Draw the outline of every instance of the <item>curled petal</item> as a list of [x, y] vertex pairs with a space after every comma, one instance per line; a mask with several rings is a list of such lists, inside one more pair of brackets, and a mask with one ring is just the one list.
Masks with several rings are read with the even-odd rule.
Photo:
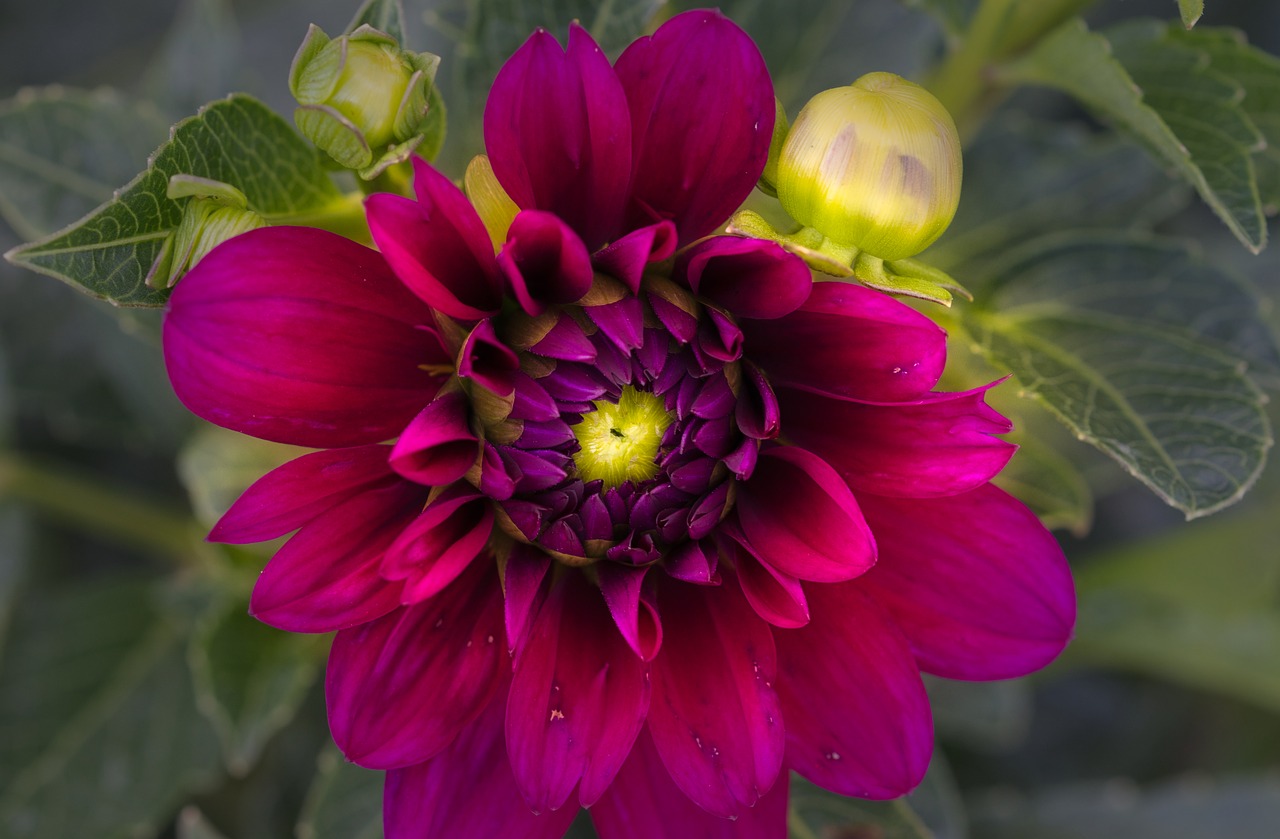
[[519, 369], [519, 357], [498, 338], [491, 319], [486, 319], [479, 322], [466, 337], [460, 351], [457, 369], [459, 377], [472, 379], [489, 390], [503, 397], [510, 396], [514, 391], [516, 374]]
[[484, 115], [485, 141], [494, 172], [511, 199], [523, 209], [545, 210], [565, 220], [592, 251], [616, 235], [620, 227], [630, 173], [631, 129], [625, 94], [607, 58], [587, 32], [575, 23], [570, 26], [568, 46], [564, 51], [546, 30], [537, 30], [500, 70], [489, 93]]
[[590, 289], [594, 276], [590, 256], [581, 239], [562, 221], [552, 213], [535, 210], [524, 210], [513, 220], [506, 242], [497, 259], [508, 286], [524, 311], [532, 317], [541, 314], [548, 304], [561, 304], [576, 301]]
[[385, 581], [377, 572], [387, 548], [420, 511], [428, 490], [404, 480], [387, 486], [370, 489], [356, 495], [301, 528], [267, 564], [256, 582], [250, 604], [250, 613], [271, 626], [294, 632], [328, 632], [367, 622], [388, 613], [399, 604], [402, 584]]
[[875, 541], [850, 490], [832, 468], [819, 457], [803, 449], [787, 446], [763, 450], [751, 479], [739, 485], [737, 516], [746, 543], [757, 558], [784, 573], [805, 581], [832, 582], [851, 579], [867, 571], [876, 561]]
[[600, 594], [580, 573], [569, 573], [562, 577], [538, 613], [530, 637], [515, 662], [506, 723], [508, 753], [519, 788], [535, 812], [559, 808], [580, 782], [579, 797], [582, 806], [594, 804], [616, 775], [642, 725], [649, 704], [650, 684], [646, 668], [615, 630]]
[[742, 433], [755, 440], [768, 440], [778, 437], [781, 425], [780, 407], [773, 388], [757, 366], [745, 360], [742, 366], [743, 375], [740, 394], [736, 409], [736, 422]]
[[839, 282], [818, 282], [801, 308], [777, 320], [744, 322], [749, 357], [765, 369], [776, 386], [786, 385], [873, 402], [898, 402], [919, 399], [936, 385], [946, 362], [945, 332], [927, 317], [888, 295], [854, 284]]
[[993, 435], [1009, 432], [1012, 424], [983, 401], [988, 386], [961, 393], [933, 393], [909, 403], [878, 405], [833, 398], [801, 390], [778, 388], [778, 398], [787, 419], [786, 432], [791, 441], [814, 451], [831, 464], [855, 491], [882, 495], [917, 498], [946, 496], [964, 492], [986, 483], [1005, 466], [1017, 447]]
[[775, 117], [774, 92], [767, 68], [756, 46], [743, 31], [717, 11], [697, 10], [677, 15], [662, 25], [652, 36], [634, 41], [617, 61], [616, 72], [626, 92], [631, 116], [633, 171], [629, 227], [636, 228], [665, 217], [675, 221], [681, 245], [708, 234], [727, 219], [752, 190], [766, 163]]
[[214, 527], [208, 537], [210, 541], [235, 544], [242, 544], [270, 540], [295, 530], [363, 491], [392, 477], [393, 473], [388, 462], [390, 447], [381, 445], [319, 451], [304, 455], [277, 468], [257, 481], [243, 493]]
[[433, 757], [451, 743], [461, 730], [479, 714], [506, 676], [507, 662], [502, 629], [502, 605], [493, 561], [477, 565], [432, 600], [399, 609], [375, 621], [339, 633], [334, 640], [328, 663], [325, 689], [330, 727], [335, 741], [349, 760], [369, 768], [386, 769], [408, 766]]
[[561, 839], [578, 811], [568, 806], [554, 812], [535, 815], [519, 794], [507, 757], [503, 729], [506, 706], [506, 685], [500, 685], [493, 700], [478, 718], [465, 728], [447, 749], [422, 764], [388, 772], [384, 795], [384, 827], [387, 839], [417, 839], [441, 837], [519, 837], [523, 839]]
[[677, 260], [675, 271], [695, 293], [743, 318], [758, 319], [779, 318], [794, 311], [805, 302], [813, 285], [811, 270], [800, 258], [784, 250], [775, 243], [743, 237], [717, 236], [693, 245]]
[[270, 441], [325, 448], [377, 443], [395, 436], [440, 386], [440, 380], [418, 366], [441, 359], [436, 333], [416, 327], [433, 323], [433, 312], [405, 290], [379, 254], [345, 238], [310, 228], [270, 227], [243, 234], [215, 249], [184, 277], [170, 298], [163, 334], [165, 361], [176, 394], [190, 410], [212, 423]]
[[665, 261], [675, 253], [678, 235], [674, 225], [670, 221], [665, 220], [637, 229], [614, 241], [593, 256], [594, 267], [620, 280], [634, 295], [638, 295], [645, 268], [649, 263]]
[[505, 624], [511, 653], [518, 654], [528, 637], [533, 622], [548, 594], [549, 587], [544, 585], [551, 563], [550, 557], [544, 552], [521, 543], [515, 543], [512, 548], [503, 573], [503, 586], [505, 610]]
[[714, 816], [696, 805], [674, 784], [662, 763], [647, 731], [642, 732], [615, 782], [591, 811], [591, 817], [600, 839], [766, 839], [776, 839], [786, 834], [788, 779], [786, 773], [781, 774], [771, 789], [752, 807], [745, 810], [735, 820]]
[[406, 583], [401, 597], [404, 604], [415, 603], [432, 597], [452, 582], [483, 550], [493, 526], [494, 516], [491, 503], [468, 486], [456, 485], [450, 487], [430, 502], [413, 523], [408, 526], [387, 551], [381, 567], [382, 576], [391, 580], [402, 580]]
[[810, 587], [811, 623], [802, 629], [774, 630], [781, 664], [779, 691], [787, 719], [787, 764], [818, 785], [844, 795], [884, 800], [906, 794], [920, 782], [927, 768], [933, 747], [931, 714], [925, 690], [907, 642], [887, 615], [860, 591], [860, 581], [838, 585]]
[[721, 818], [739, 816], [766, 794], [778, 777], [783, 757], [783, 718], [775, 689], [777, 670], [773, 637], [733, 584], [716, 587], [694, 586], [670, 581], [659, 591], [664, 629], [669, 638], [697, 639], [696, 643], [666, 643], [653, 663], [654, 688], [648, 727], [661, 760], [678, 788], [703, 809]]
[[460, 390], [451, 390], [441, 394], [426, 407], [403, 432], [391, 452], [390, 464], [401, 476], [427, 486], [443, 486], [461, 478], [476, 461], [479, 454], [480, 441], [471, 430], [468, 419], [468, 405], [465, 395]]
[[662, 627], [650, 586], [645, 586], [646, 568], [631, 568], [615, 563], [602, 563], [599, 568], [601, 592], [617, 627], [635, 654], [645, 661], [651, 661], [661, 647], [662, 637]]
[[411, 291], [436, 310], [460, 320], [475, 320], [495, 314], [501, 304], [501, 286], [489, 236], [477, 213], [460, 189], [421, 158], [414, 158], [416, 202], [390, 193], [375, 193], [366, 202], [368, 222], [375, 242], [400, 279]]
[[809, 608], [800, 580], [758, 560], [745, 545], [730, 543], [736, 571], [745, 597], [759, 616], [773, 625], [784, 628], [795, 628], [803, 626], [809, 622]]
[[992, 485], [986, 485], [967, 493], [946, 498], [901, 500], [867, 495], [859, 496], [880, 545], [880, 563], [858, 583], [887, 610], [909, 640], [922, 669], [945, 677], [961, 679], [1000, 679], [1021, 676], [1045, 666], [1059, 654], [1071, 637], [1076, 611], [1073, 583], [1063, 552], [1055, 539], [1022, 503]]

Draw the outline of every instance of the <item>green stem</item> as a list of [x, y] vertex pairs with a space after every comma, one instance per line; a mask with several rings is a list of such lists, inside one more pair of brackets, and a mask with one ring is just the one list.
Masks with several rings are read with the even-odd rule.
[[992, 61], [1018, 0], [982, 0], [966, 32], [957, 46], [936, 70], [927, 86], [952, 115], [962, 139], [967, 140], [975, 134], [990, 104], [991, 93], [987, 68]]
[[357, 191], [343, 195], [340, 199], [321, 207], [303, 212], [272, 214], [263, 216], [270, 225], [295, 225], [313, 227], [324, 229], [363, 243], [368, 244], [372, 242], [367, 223], [363, 204], [365, 196], [362, 192]]
[[0, 500], [8, 499], [27, 504], [44, 514], [87, 532], [108, 537], [130, 546], [187, 563], [199, 552], [201, 530], [194, 520], [145, 500], [99, 484], [91, 478], [62, 469], [29, 461], [10, 453], [0, 454]]

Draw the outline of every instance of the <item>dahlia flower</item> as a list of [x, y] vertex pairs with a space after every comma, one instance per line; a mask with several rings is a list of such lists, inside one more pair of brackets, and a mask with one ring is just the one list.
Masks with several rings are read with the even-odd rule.
[[750, 38], [716, 11], [679, 14], [610, 63], [583, 28], [571, 27], [566, 49], [544, 30], [534, 34], [497, 75], [485, 112], [485, 140], [494, 176], [520, 211], [496, 240], [464, 193], [426, 162], [416, 161], [416, 200], [380, 193], [366, 203], [376, 251], [321, 230], [277, 227], [252, 231], [216, 247], [176, 287], [167, 313], [163, 344], [175, 392], [200, 417], [255, 437], [317, 449], [269, 473], [244, 493], [210, 537], [236, 544], [293, 535], [264, 568], [250, 602], [254, 616], [285, 631], [335, 633], [325, 685], [332, 736], [350, 761], [387, 772], [384, 820], [389, 837], [484, 836], [558, 837], [585, 806], [602, 837], [784, 836], [789, 770], [843, 795], [898, 797], [921, 781], [932, 751], [931, 717], [920, 671], [969, 680], [1015, 677], [1048, 663], [1068, 640], [1075, 612], [1071, 580], [1057, 543], [1023, 505], [988, 483], [1012, 455], [1007, 421], [984, 403], [985, 391], [935, 392], [945, 359], [945, 334], [923, 315], [883, 294], [843, 282], [814, 282], [804, 262], [768, 241], [713, 235], [753, 188], [765, 163], [775, 114], [772, 82]]

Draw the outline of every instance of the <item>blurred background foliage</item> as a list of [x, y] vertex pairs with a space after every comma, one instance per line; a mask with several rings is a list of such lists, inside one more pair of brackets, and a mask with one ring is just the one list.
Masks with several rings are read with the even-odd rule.
[[[957, 223], [928, 255], [978, 292], [967, 314], [927, 308], [953, 331], [951, 381], [958, 386], [1011, 369], [1020, 377], [992, 394], [998, 408], [1016, 419], [1023, 448], [1004, 480], [1060, 531], [1079, 583], [1078, 638], [1059, 662], [1029, 680], [984, 684], [930, 681], [940, 747], [925, 785], [905, 801], [877, 804], [839, 799], [795, 781], [791, 824], [794, 837], [1009, 839], [1275, 837], [1280, 807], [1280, 476], [1261, 467], [1265, 444], [1220, 498], [1173, 498], [1179, 513], [1116, 465], [1133, 452], [1100, 452], [1075, 438], [1098, 438], [1094, 428], [1058, 424], [1040, 406], [1058, 398], [1026, 375], [1000, 341], [1055, 324], [1012, 315], [1035, 282], [1074, 277], [1115, 315], [1134, 305], [1125, 278], [1212, 289], [1230, 323], [1206, 327], [1207, 338], [1251, 363], [1239, 387], [1277, 388], [1273, 301], [1280, 290], [1280, 249], [1250, 253], [1265, 229], [1231, 194], [1178, 169], [1180, 164], [1109, 130], [1133, 114], [1105, 97], [1107, 65], [1096, 55], [1062, 67], [1047, 49], [989, 42], [988, 55], [1007, 50], [1008, 97], [968, 86], [962, 39], [976, 3], [963, 0], [728, 0], [723, 8], [758, 40], [791, 116], [811, 94], [877, 69], [929, 80], [965, 105], [966, 183]], [[207, 546], [201, 534], [242, 488], [291, 452], [198, 424], [171, 396], [158, 346], [159, 311], [111, 308], [69, 287], [0, 262], [0, 835], [11, 837], [118, 837], [364, 839], [380, 836], [381, 776], [346, 764], [329, 744], [319, 677], [328, 640], [280, 634], [246, 617], [247, 594], [268, 550]], [[351, 0], [53, 0], [1, 2], [0, 29], [0, 251], [55, 231], [89, 212], [140, 171], [173, 122], [233, 90], [248, 91], [288, 116], [287, 68], [309, 22], [339, 33], [353, 13]], [[449, 136], [438, 164], [455, 175], [480, 147], [478, 116], [495, 69], [537, 24], [559, 32], [576, 17], [614, 52], [670, 8], [655, 0], [449, 0], [428, 4], [408, 2], [406, 43], [444, 56], [439, 82], [449, 106]], [[1236, 26], [1260, 49], [1280, 54], [1280, 4], [1210, 0], [1197, 28]], [[1178, 21], [1174, 0], [1101, 0], [1084, 11], [1093, 32], [1139, 16]], [[1280, 75], [1244, 102], [1263, 134], [1274, 128]], [[1194, 323], [1194, 297], [1156, 293], [1149, 316]], [[1266, 211], [1271, 153], [1253, 149]], [[1178, 129], [1179, 99], [1148, 103]], [[1251, 493], [1231, 509], [1190, 523], [1184, 519], [1225, 506], [1255, 479]], [[1142, 247], [1110, 254], [1119, 230]], [[1105, 351], [1125, 360], [1142, 349], [1120, 343]], [[1273, 425], [1276, 402], [1257, 399]], [[1095, 47], [1080, 30], [1073, 49]]]

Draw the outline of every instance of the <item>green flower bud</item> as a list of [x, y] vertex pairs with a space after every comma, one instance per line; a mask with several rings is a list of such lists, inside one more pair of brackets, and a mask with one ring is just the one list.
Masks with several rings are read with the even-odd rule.
[[217, 245], [242, 233], [268, 225], [263, 217], [247, 207], [247, 199], [238, 188], [221, 182], [185, 175], [175, 175], [170, 180], [166, 195], [173, 200], [186, 199], [179, 225], [166, 243], [161, 256], [153, 267], [147, 281], [153, 287], [171, 287]]
[[364, 179], [372, 179], [395, 163], [402, 162], [423, 141], [438, 57], [427, 53], [419, 54], [400, 49], [396, 39], [367, 25], [333, 40], [314, 24], [296, 55], [290, 73], [290, 90], [301, 106], [294, 111], [295, 122], [304, 135], [344, 167], [357, 170]]
[[801, 112], [783, 142], [777, 174], [777, 195], [788, 215], [836, 243], [887, 260], [903, 259], [924, 250], [949, 226], [958, 205], [962, 171], [960, 141], [953, 121], [941, 103], [923, 88], [896, 75], [880, 72], [865, 75], [849, 86], [827, 90], [813, 97]]

